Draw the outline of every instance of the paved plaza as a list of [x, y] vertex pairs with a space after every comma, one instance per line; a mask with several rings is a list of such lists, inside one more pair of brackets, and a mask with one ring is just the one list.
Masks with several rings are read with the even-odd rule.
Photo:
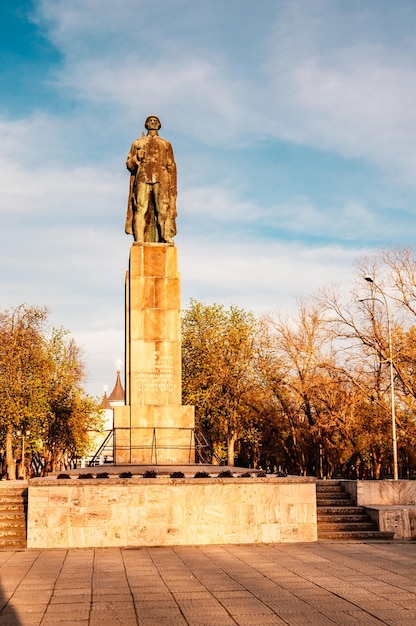
[[406, 542], [335, 543], [161, 547], [125, 549], [25, 550], [0, 550], [0, 626], [52, 625], [127, 626], [233, 626], [275, 626], [373, 625], [388, 624], [392, 626], [414, 625], [416, 621], [416, 543]]

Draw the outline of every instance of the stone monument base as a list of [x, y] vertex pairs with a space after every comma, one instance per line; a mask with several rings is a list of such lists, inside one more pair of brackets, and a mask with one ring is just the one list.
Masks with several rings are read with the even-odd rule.
[[180, 287], [180, 277], [177, 265], [177, 250], [172, 244], [135, 244], [131, 246], [129, 268], [126, 275], [125, 332], [126, 405], [114, 407], [114, 461], [116, 465], [153, 463], [158, 464], [178, 464], [195, 463], [194, 423], [194, 407], [182, 405]]
[[210, 544], [311, 542], [317, 540], [316, 495], [315, 479], [302, 477], [284, 478], [269, 477], [265, 478], [134, 478], [129, 479], [109, 478], [104, 480], [92, 479], [32, 479], [29, 483], [28, 533], [28, 548], [42, 549], [46, 548], [123, 547]]

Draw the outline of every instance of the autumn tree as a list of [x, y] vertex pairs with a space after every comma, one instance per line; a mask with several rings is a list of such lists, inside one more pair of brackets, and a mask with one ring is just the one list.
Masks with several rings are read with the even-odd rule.
[[50, 366], [43, 333], [47, 317], [46, 309], [38, 307], [21, 307], [0, 314], [0, 409], [2, 437], [6, 446], [6, 460], [9, 478], [15, 478], [14, 452], [13, 447], [14, 439], [13, 435], [19, 430], [25, 432], [30, 429], [37, 430], [37, 425], [45, 422], [49, 414], [49, 407], [47, 395], [47, 389], [44, 383], [51, 373]]
[[333, 368], [334, 352], [332, 337], [328, 330], [322, 307], [312, 300], [300, 303], [296, 316], [288, 318], [277, 312], [263, 320], [266, 328], [262, 338], [267, 337], [268, 349], [259, 363], [263, 384], [271, 396], [269, 419], [264, 420], [265, 424], [274, 424], [276, 443], [285, 453], [286, 467], [297, 473], [331, 476], [335, 467], [340, 465], [349, 451], [348, 442], [342, 438], [342, 426], [354, 403], [348, 381]]
[[[47, 308], [23, 305], [0, 314], [0, 439], [6, 447], [6, 460], [9, 478], [15, 478], [15, 460], [22, 446], [17, 432], [30, 434], [26, 439], [27, 457], [36, 459], [43, 467], [48, 460], [48, 468], [52, 469], [61, 456], [70, 454], [74, 456], [86, 449], [86, 432], [92, 424], [96, 425], [100, 421], [98, 403], [84, 393], [82, 387], [85, 371], [80, 350], [72, 340], [67, 338], [63, 330], [49, 331]], [[23, 467], [24, 458], [19, 469]]]
[[[340, 346], [339, 355], [344, 355], [338, 364], [362, 393], [365, 400], [362, 415], [371, 415], [371, 428], [367, 429], [360, 455], [361, 461], [371, 465], [376, 478], [382, 475], [382, 470], [392, 473], [392, 398], [391, 373], [394, 384], [395, 421], [398, 434], [398, 447], [401, 458], [402, 473], [409, 471], [410, 446], [415, 436], [415, 413], [416, 385], [414, 375], [416, 369], [415, 320], [416, 311], [415, 290], [416, 261], [411, 250], [397, 248], [393, 250], [383, 250], [378, 255], [360, 260], [357, 264], [357, 276], [356, 285], [352, 292], [343, 296], [335, 290], [322, 290], [322, 300], [332, 318], [332, 328]], [[362, 424], [361, 432], [366, 431]]]
[[96, 400], [90, 396], [84, 393], [83, 386], [86, 374], [82, 351], [72, 338], [68, 337], [68, 331], [62, 329], [53, 329], [47, 344], [48, 351], [52, 365], [52, 374], [49, 381], [48, 390], [48, 398], [50, 414], [43, 433], [43, 456], [45, 463], [45, 472], [53, 471], [58, 463], [63, 467], [67, 467], [72, 459], [84, 456], [88, 453], [90, 445], [89, 431], [99, 431], [102, 426], [102, 417]]
[[240, 441], [252, 439], [255, 445], [256, 433], [253, 404], [253, 396], [258, 385], [253, 369], [256, 329], [256, 321], [253, 315], [233, 305], [228, 309], [218, 304], [208, 305], [192, 300], [183, 314], [182, 322], [183, 394], [185, 403], [196, 406], [196, 427], [202, 431], [211, 443], [216, 454], [224, 459], [225, 453], [229, 465], [234, 465], [236, 447]]

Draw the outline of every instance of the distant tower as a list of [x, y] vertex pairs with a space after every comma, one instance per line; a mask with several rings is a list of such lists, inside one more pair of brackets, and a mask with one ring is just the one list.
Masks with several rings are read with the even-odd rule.
[[104, 430], [108, 432], [113, 430], [113, 410], [115, 406], [123, 406], [125, 403], [124, 399], [125, 395], [120, 376], [120, 369], [118, 365], [115, 385], [109, 397], [107, 394], [107, 390], [105, 387], [103, 398], [100, 407], [104, 412]]
[[103, 458], [112, 460], [113, 454], [113, 446], [111, 437], [113, 432], [114, 416], [114, 407], [119, 406], [124, 406], [125, 402], [125, 395], [120, 376], [120, 367], [117, 363], [117, 373], [115, 385], [109, 397], [107, 395], [107, 387], [104, 388], [104, 394], [99, 408], [103, 410], [104, 416], [103, 432], [95, 434], [93, 448], [95, 451], [91, 458], [94, 465], [101, 464]]
[[107, 390], [105, 388], [104, 395], [102, 401], [100, 405], [100, 409], [102, 409], [104, 413], [104, 431], [108, 432], [113, 429], [113, 408], [109, 401], [107, 394]]
[[[120, 369], [118, 366], [117, 372], [117, 376], [115, 385], [109, 397], [108, 396], [108, 401], [112, 409], [116, 406], [124, 406], [125, 402], [125, 393], [121, 382], [120, 373]], [[104, 402], [104, 397], [103, 400]]]

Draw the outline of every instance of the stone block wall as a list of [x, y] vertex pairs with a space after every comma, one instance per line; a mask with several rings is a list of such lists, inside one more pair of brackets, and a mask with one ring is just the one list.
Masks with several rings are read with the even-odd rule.
[[416, 505], [416, 481], [412, 480], [342, 480], [341, 482], [346, 491], [351, 495], [358, 506], [385, 505]]
[[258, 478], [173, 479], [161, 477], [156, 479], [135, 478], [129, 479], [112, 478], [107, 480], [87, 479], [58, 480], [32, 479], [29, 484], [28, 548], [77, 548], [88, 547], [180, 545], [243, 543], [276, 543], [317, 541], [315, 480], [304, 479]]

